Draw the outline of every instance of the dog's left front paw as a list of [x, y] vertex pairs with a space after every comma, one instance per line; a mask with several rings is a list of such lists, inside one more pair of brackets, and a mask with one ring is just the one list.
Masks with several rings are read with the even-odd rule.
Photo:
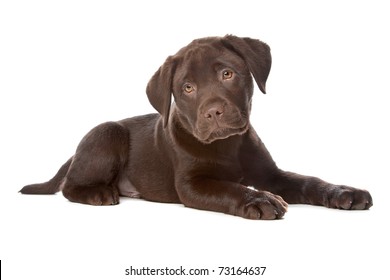
[[330, 208], [333, 208], [349, 210], [364, 210], [368, 209], [373, 205], [373, 201], [371, 196], [369, 192], [365, 190], [358, 189], [346, 186], [332, 186], [332, 187], [328, 194], [328, 199], [329, 205], [326, 205]]

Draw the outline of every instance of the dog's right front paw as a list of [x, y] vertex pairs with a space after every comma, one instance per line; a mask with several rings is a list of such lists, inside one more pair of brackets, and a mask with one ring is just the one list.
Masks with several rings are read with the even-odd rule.
[[259, 219], [266, 220], [281, 219], [287, 211], [288, 205], [283, 199], [282, 197], [278, 196], [266, 191], [251, 191], [246, 194], [245, 203], [242, 207], [242, 211], [240, 216], [250, 219]]

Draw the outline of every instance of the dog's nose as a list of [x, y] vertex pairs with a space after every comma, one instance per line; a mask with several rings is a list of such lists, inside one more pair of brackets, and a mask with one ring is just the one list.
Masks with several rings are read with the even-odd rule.
[[222, 107], [211, 107], [204, 113], [204, 117], [209, 120], [211, 120], [221, 118], [224, 112]]

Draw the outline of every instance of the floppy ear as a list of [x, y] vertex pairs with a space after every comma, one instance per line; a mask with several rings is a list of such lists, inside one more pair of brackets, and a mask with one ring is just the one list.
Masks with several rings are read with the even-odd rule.
[[154, 108], [162, 115], [164, 122], [164, 127], [166, 127], [168, 121], [171, 103], [172, 86], [172, 82], [175, 68], [175, 65], [172, 56], [169, 56], [165, 62], [158, 70], [149, 81], [147, 86], [146, 91], [149, 101]]
[[265, 85], [270, 71], [272, 61], [270, 51], [270, 49], [268, 45], [258, 40], [249, 38], [242, 38], [231, 35], [227, 35], [222, 38], [222, 43], [229, 49], [233, 51], [239, 55], [246, 63], [249, 69], [254, 77], [257, 84], [260, 90], [264, 93], [266, 93]]

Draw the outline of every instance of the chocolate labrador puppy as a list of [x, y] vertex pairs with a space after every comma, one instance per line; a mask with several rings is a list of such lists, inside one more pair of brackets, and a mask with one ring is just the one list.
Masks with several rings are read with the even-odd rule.
[[[288, 203], [310, 204], [342, 209], [369, 209], [373, 204], [369, 192], [351, 187], [331, 184], [320, 179], [284, 171], [278, 168], [264, 145], [249, 122], [253, 91], [252, 75], [261, 92], [266, 93], [266, 82], [271, 66], [270, 47], [259, 40], [228, 35], [224, 37], [214, 37], [195, 40], [176, 54], [169, 57], [149, 81], [146, 92], [150, 102], [159, 113], [140, 116], [119, 121], [104, 123], [94, 128], [83, 138], [74, 155], [63, 165], [52, 179], [45, 183], [25, 186], [20, 192], [24, 194], [52, 194], [61, 190], [64, 196], [73, 202], [95, 205], [118, 205], [120, 196], [139, 197], [152, 201], [183, 204], [188, 207], [221, 212], [252, 219], [281, 219], [287, 210]], [[173, 94], [174, 102], [170, 102]]]

